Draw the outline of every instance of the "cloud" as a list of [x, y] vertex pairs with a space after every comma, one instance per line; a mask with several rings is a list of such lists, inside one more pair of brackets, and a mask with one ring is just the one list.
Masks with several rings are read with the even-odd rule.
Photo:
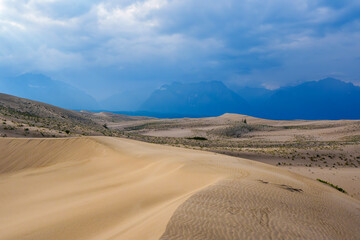
[[[360, 3], [355, 0], [332, 1], [318, 0], [246, 0], [242, 1], [230, 0], [217, 1], [213, 0], [144, 0], [140, 1], [90, 0], [71, 1], [67, 0], [0, 0], [0, 69], [11, 69], [11, 74], [20, 73], [28, 71], [43, 72], [88, 88], [89, 92], [96, 93], [100, 80], [118, 87], [134, 82], [149, 81], [155, 85], [174, 80], [183, 81], [222, 80], [237, 84], [247, 84], [273, 86], [280, 86], [328, 75], [334, 72], [341, 72], [344, 79], [356, 82], [360, 72], [354, 63], [360, 51], [359, 41], [360, 23]], [[90, 75], [99, 77], [86, 77]]]

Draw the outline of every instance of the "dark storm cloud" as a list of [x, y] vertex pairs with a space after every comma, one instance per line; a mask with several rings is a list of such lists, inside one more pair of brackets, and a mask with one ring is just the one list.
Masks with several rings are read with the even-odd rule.
[[356, 65], [360, 49], [360, 3], [355, 0], [339, 1], [311, 0], [273, 0], [269, 1], [251, 0], [240, 1], [232, 0], [214, 1], [194, 0], [94, 1], [58, 1], [54, 0], [10, 1], [0, 1], [0, 69], [7, 69], [1, 74], [17, 74], [25, 72], [42, 72], [81, 87], [94, 94], [98, 94], [99, 90], [117, 91], [113, 89], [141, 82], [155, 87], [162, 83], [172, 81], [187, 81], [220, 80], [233, 84], [263, 85], [272, 88], [300, 81], [313, 80], [326, 76], [340, 74], [344, 80], [352, 81], [358, 84], [360, 71]]

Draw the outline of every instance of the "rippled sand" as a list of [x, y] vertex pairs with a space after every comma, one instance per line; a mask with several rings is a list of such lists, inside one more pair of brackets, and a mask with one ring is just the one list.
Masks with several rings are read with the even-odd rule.
[[211, 239], [357, 239], [360, 234], [360, 202], [323, 184], [279, 168], [247, 160], [217, 154], [144, 143], [130, 140], [101, 137], [62, 139], [0, 139], [0, 239]]

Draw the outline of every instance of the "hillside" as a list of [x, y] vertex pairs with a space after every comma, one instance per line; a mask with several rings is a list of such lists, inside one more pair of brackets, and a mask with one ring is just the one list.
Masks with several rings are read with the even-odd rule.
[[76, 111], [68, 110], [47, 104], [0, 93], [0, 117], [1, 123], [0, 132], [1, 136], [14, 137], [49, 137], [66, 136], [89, 135], [97, 135], [110, 134], [110, 131], [105, 128], [88, 117], [84, 114]]

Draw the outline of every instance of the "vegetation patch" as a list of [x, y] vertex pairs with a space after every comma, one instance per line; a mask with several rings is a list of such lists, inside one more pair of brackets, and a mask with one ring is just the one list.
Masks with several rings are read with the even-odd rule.
[[333, 127], [335, 126], [333, 125], [328, 125], [330, 124], [324, 125], [326, 124], [318, 125], [313, 125], [308, 124], [304, 125], [292, 125], [282, 126], [283, 129], [294, 129], [305, 130], [322, 129]]
[[207, 138], [203, 137], [191, 137], [186, 139], [197, 140], [204, 141], [209, 140]]
[[360, 135], [353, 135], [351, 136], [346, 136], [342, 138], [344, 141], [353, 142], [360, 142]]
[[232, 125], [221, 129], [216, 129], [211, 131], [213, 134], [228, 137], [233, 137], [238, 138], [245, 134], [255, 130], [255, 127], [251, 125], [246, 124], [243, 122], [241, 123], [237, 123]]
[[333, 184], [321, 179], [318, 179], [316, 180], [322, 183], [326, 184], [336, 189], [341, 192], [346, 193], [347, 193], [344, 189], [336, 185], [333, 185]]
[[237, 122], [231, 125], [224, 128], [217, 129], [211, 130], [208, 132], [211, 134], [224, 137], [236, 138], [240, 138], [245, 134], [256, 131], [271, 131], [279, 129], [279, 127], [270, 126], [268, 125], [252, 124], [248, 124], [246, 120], [246, 119], [239, 122]]

